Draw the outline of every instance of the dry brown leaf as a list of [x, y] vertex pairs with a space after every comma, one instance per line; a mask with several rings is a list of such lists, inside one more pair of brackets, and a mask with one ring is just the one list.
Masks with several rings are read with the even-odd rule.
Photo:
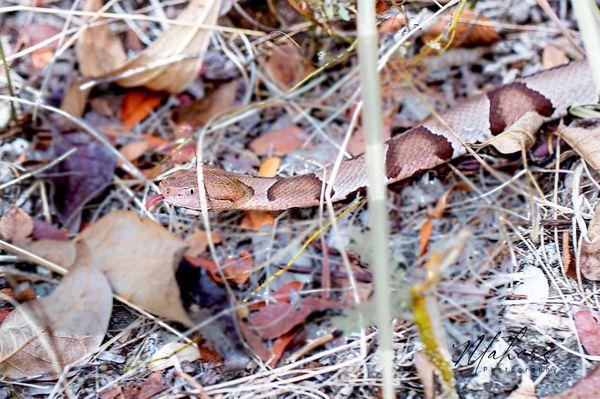
[[[200, 230], [196, 232], [189, 235], [185, 238], [185, 243], [188, 248], [185, 253], [185, 256], [197, 257], [203, 254], [207, 250], [208, 244], [208, 238], [205, 230]], [[221, 237], [215, 233], [211, 233], [211, 237], [214, 244], [217, 244], [221, 242]]]
[[584, 240], [581, 245], [580, 252], [580, 265], [583, 276], [590, 280], [600, 281], [600, 203], [595, 207], [594, 215], [588, 227], [588, 237], [590, 242]]
[[112, 308], [112, 298], [110, 286], [102, 272], [82, 263], [66, 276], [48, 297], [28, 302], [11, 312], [0, 327], [0, 356], [2, 374], [9, 378], [24, 378], [44, 374], [56, 375], [61, 372], [65, 365], [72, 363], [97, 350], [106, 332]]
[[[275, 129], [268, 132], [253, 140], [250, 144], [250, 148], [256, 153], [260, 155], [269, 155], [271, 152], [275, 155], [288, 155], [294, 150], [300, 148], [304, 143], [307, 137], [304, 131], [295, 125], [290, 125], [280, 129]], [[309, 144], [306, 148], [310, 149], [313, 147]]]
[[[172, 25], [161, 34], [153, 43], [134, 58], [111, 73], [116, 74], [134, 70], [143, 69], [143, 72], [119, 79], [115, 82], [125, 87], [144, 86], [154, 90], [178, 93], [184, 90], [188, 84], [196, 78], [202, 64], [203, 55], [209, 45], [210, 30], [193, 27], [177, 25]], [[216, 25], [222, 0], [192, 0], [179, 15], [176, 21], [209, 25]], [[186, 57], [192, 57], [191, 59], [181, 60], [162, 66], [154, 68], [149, 67], [167, 60], [180, 59]]]
[[[452, 42], [451, 47], [488, 45], [501, 39], [494, 27], [489, 24], [489, 19], [484, 16], [480, 16], [476, 11], [468, 9], [464, 9], [456, 26], [455, 34]], [[440, 35], [444, 33], [451, 22], [453, 18], [453, 14], [447, 14], [442, 17], [423, 34], [422, 39], [426, 42], [434, 40]]]
[[61, 102], [60, 108], [64, 111], [74, 116], [79, 117], [83, 115], [91, 89], [87, 89], [81, 90], [80, 87], [81, 82], [75, 80], [70, 84], [65, 93]]
[[600, 126], [590, 129], [575, 127], [568, 127], [561, 125], [558, 129], [557, 134], [566, 141], [593, 169], [600, 169]]
[[[237, 81], [233, 81], [222, 84], [215, 89], [209, 92], [202, 98], [193, 102], [179, 110], [175, 119], [178, 124], [182, 124], [185, 129], [177, 129], [176, 134], [176, 138], [192, 136], [194, 128], [202, 127], [214, 117], [218, 115], [222, 114], [231, 109], [235, 102], [237, 91]], [[188, 125], [191, 128], [187, 129]]]
[[549, 43], [544, 46], [542, 54], [542, 70], [550, 69], [562, 65], [569, 63], [569, 59], [564, 51], [552, 44]]
[[[81, 74], [87, 78], [97, 78], [105, 75], [122, 66], [126, 61], [127, 57], [122, 44], [118, 37], [112, 32], [108, 24], [101, 24], [101, 25], [90, 27], [84, 30], [78, 38], [75, 46], [77, 58]], [[95, 12], [101, 9], [102, 5], [102, 0], [87, 0], [85, 4], [84, 11], [91, 12]]]
[[77, 255], [77, 250], [75, 241], [71, 241], [48, 239], [41, 239], [28, 245], [27, 250], [41, 257], [67, 269], [70, 269], [75, 263]]
[[127, 160], [132, 161], [136, 160], [146, 152], [150, 148], [150, 144], [146, 139], [141, 141], [136, 141], [128, 143], [122, 147], [119, 151]]
[[180, 297], [180, 291], [175, 278], [175, 272], [185, 248], [184, 242], [157, 223], [149, 219], [141, 219], [134, 211], [113, 211], [85, 229], [78, 237], [88, 246], [93, 265], [105, 273], [115, 293], [127, 299], [151, 313], [179, 322], [186, 325], [191, 325], [191, 321], [184, 309]]
[[[197, 77], [202, 63], [202, 56], [209, 44], [210, 30], [194, 26], [185, 26], [173, 24], [157, 38], [154, 42], [135, 57], [127, 61], [122, 44], [106, 25], [89, 28], [79, 38], [76, 46], [78, 59], [83, 76], [92, 78], [110, 75], [130, 74], [115, 81], [125, 87], [144, 86], [154, 90], [175, 93], [183, 91], [188, 84]], [[186, 8], [179, 14], [177, 21], [186, 23], [210, 25], [215, 25], [219, 14], [221, 0], [210, 1], [206, 0], [192, 0]], [[97, 11], [101, 5], [101, 0], [87, 0], [86, 11]]]
[[490, 145], [503, 154], [511, 154], [520, 151], [523, 147], [528, 148], [535, 142], [536, 133], [543, 123], [543, 119], [537, 112], [526, 112], [523, 116], [510, 126], [506, 128], [503, 132], [486, 141], [483, 145]]
[[310, 62], [301, 54], [297, 45], [291, 44], [285, 44], [280, 46], [274, 46], [271, 53], [266, 62], [264, 68], [267, 76], [282, 88], [288, 90], [298, 83], [310, 73], [314, 70]]
[[28, 237], [33, 233], [34, 227], [34, 223], [30, 216], [19, 208], [13, 205], [11, 208], [9, 213], [0, 218], [0, 234], [6, 239], [11, 241], [17, 245], [21, 245], [28, 241]]

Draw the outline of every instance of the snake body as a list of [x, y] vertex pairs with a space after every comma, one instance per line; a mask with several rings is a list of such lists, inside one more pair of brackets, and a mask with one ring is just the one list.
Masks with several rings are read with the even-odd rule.
[[[419, 125], [388, 140], [385, 144], [385, 178], [388, 185], [466, 154], [466, 145], [483, 143], [509, 128], [527, 113], [537, 113], [547, 121], [565, 116], [571, 105], [594, 103], [598, 101], [598, 93], [594, 86], [591, 72], [586, 61], [577, 61], [564, 66], [545, 71], [496, 88], [488, 92], [471, 97], [459, 105], [445, 112], [440, 113], [439, 118], [429, 118]], [[224, 210], [233, 209], [270, 211], [301, 207], [311, 207], [319, 204], [322, 190], [332, 172], [333, 166], [328, 166], [313, 173], [289, 177], [268, 178], [226, 171], [215, 166], [203, 165], [203, 176], [208, 208], [212, 210]], [[195, 168], [187, 170], [177, 170], [158, 185], [162, 195], [166, 201], [174, 205], [197, 210], [201, 208]], [[342, 200], [355, 191], [368, 185], [364, 153], [341, 162], [333, 187], [332, 201]]]

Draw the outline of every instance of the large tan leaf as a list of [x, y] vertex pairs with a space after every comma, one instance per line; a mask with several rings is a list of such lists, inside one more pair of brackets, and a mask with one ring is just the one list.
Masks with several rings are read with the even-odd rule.
[[114, 211], [87, 228], [80, 234], [79, 239], [85, 242], [90, 251], [91, 261], [94, 266], [105, 273], [114, 292], [146, 310], [157, 315], [189, 325], [191, 321], [181, 304], [180, 293], [175, 277], [175, 272], [186, 245], [183, 240], [173, 235], [159, 224], [149, 219], [141, 219], [134, 211]]
[[0, 327], [0, 373], [10, 378], [25, 378], [42, 374], [57, 375], [66, 366], [97, 350], [106, 332], [112, 308], [112, 297], [110, 287], [104, 274], [83, 262], [64, 278], [50, 295], [42, 299], [30, 301], [20, 306], [8, 315]]
[[575, 127], [566, 127], [561, 125], [558, 130], [558, 134], [572, 147], [576, 150], [593, 169], [600, 169], [600, 125], [590, 129]]
[[[88, 28], [78, 37], [75, 48], [81, 74], [85, 77], [92, 78], [98, 78], [122, 66], [127, 60], [126, 54], [121, 42], [113, 33], [110, 29], [108, 23]], [[87, 0], [85, 6], [85, 11], [94, 12], [98, 11], [102, 6], [102, 0]]]
[[[121, 55], [122, 45], [106, 25], [89, 29], [90, 33], [78, 39], [77, 53], [83, 75], [87, 77], [99, 77], [109, 75], [128, 74], [115, 82], [125, 87], [144, 86], [154, 90], [175, 93], [181, 92], [198, 75], [202, 62], [203, 55], [209, 45], [210, 31], [199, 25], [216, 25], [222, 0], [193, 0], [180, 14], [176, 20], [193, 26], [172, 25], [157, 38], [154, 42], [135, 57], [127, 61]], [[86, 8], [98, 10], [100, 0], [88, 0]]]

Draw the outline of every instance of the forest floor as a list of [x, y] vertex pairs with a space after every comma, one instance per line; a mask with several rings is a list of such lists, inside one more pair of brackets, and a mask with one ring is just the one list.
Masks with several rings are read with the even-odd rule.
[[[349, 156], [364, 152], [365, 139], [357, 109], [360, 91], [359, 61], [356, 52], [356, 2], [346, 0], [192, 1], [7, 0], [0, 5], [0, 41], [4, 68], [0, 81], [0, 399], [37, 397], [98, 398], [369, 398], [381, 396], [381, 372], [377, 341], [368, 202], [363, 191], [335, 205], [275, 212], [233, 211], [204, 213], [155, 202], [159, 182], [175, 168], [193, 165], [199, 146], [203, 161], [231, 171], [268, 176], [289, 176], [310, 173], [333, 162], [342, 150]], [[600, 180], [591, 154], [571, 147], [556, 134], [561, 125], [593, 129], [597, 112], [587, 107], [543, 126], [530, 147], [508, 157], [490, 148], [474, 148], [479, 157], [466, 156], [388, 187], [391, 302], [394, 314], [394, 381], [398, 397], [525, 398], [557, 397], [579, 381], [563, 398], [600, 396], [600, 374], [593, 368], [600, 355], [598, 271], [586, 270], [581, 248], [600, 231], [591, 221], [600, 198]], [[377, 2], [384, 132], [389, 137], [401, 133], [432, 114], [457, 106], [463, 99], [519, 78], [583, 58], [583, 44], [570, 1], [478, 1], [474, 4], [454, 1]], [[421, 294], [422, 307], [415, 305], [414, 288], [433, 278], [437, 281]], [[426, 315], [429, 325], [414, 323]]]

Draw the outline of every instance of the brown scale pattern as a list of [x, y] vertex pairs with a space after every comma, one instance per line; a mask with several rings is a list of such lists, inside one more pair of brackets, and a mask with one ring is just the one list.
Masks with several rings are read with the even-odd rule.
[[541, 115], [547, 117], [551, 116], [554, 112], [554, 108], [551, 101], [541, 94], [527, 87], [524, 83], [515, 82], [490, 91], [487, 95], [490, 102], [490, 111], [489, 115], [490, 129], [492, 134], [496, 135], [502, 132], [514, 123], [527, 112], [536, 112]]
[[311, 174], [296, 176], [279, 180], [269, 187], [267, 194], [267, 199], [270, 201], [274, 201], [280, 198], [295, 197], [304, 198], [319, 201], [321, 192], [322, 182], [313, 172]]
[[453, 154], [453, 150], [451, 145], [445, 137], [434, 134], [423, 126], [419, 126], [404, 133], [389, 141], [386, 155], [385, 166], [388, 179], [396, 179], [402, 174], [410, 174], [438, 165], [451, 159]]

